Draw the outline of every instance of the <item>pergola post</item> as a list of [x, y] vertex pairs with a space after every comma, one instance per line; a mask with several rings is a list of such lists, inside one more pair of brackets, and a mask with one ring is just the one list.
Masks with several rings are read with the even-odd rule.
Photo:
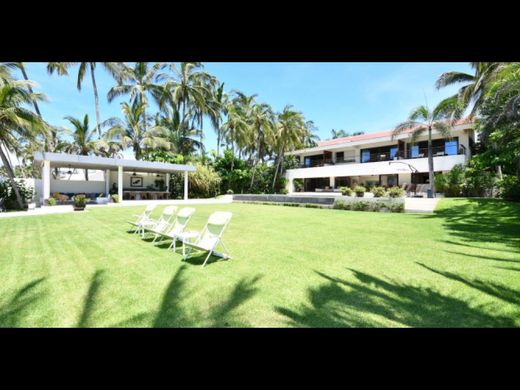
[[107, 169], [105, 171], [105, 196], [109, 197], [108, 196], [110, 189], [110, 171], [111, 170]]
[[44, 201], [50, 198], [50, 162], [49, 160], [45, 160], [43, 161], [42, 172], [42, 193], [43, 201]]
[[188, 200], [188, 171], [184, 171], [184, 200]]
[[119, 202], [122, 203], [123, 201], [123, 168], [120, 164], [118, 167], [118, 192]]

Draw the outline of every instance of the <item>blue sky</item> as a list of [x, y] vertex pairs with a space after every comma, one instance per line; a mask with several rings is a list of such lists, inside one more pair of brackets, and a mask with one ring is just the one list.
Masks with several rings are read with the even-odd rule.
[[[350, 132], [357, 131], [371, 132], [390, 129], [405, 118], [414, 107], [427, 102], [431, 106], [455, 92], [457, 87], [444, 88], [437, 92], [434, 86], [435, 81], [442, 72], [454, 70], [472, 72], [468, 63], [310, 63], [204, 63], [205, 70], [224, 82], [226, 92], [236, 88], [247, 94], [258, 94], [257, 101], [270, 104], [275, 111], [281, 111], [286, 104], [291, 104], [305, 115], [306, 119], [315, 121], [321, 139], [330, 138], [331, 129], [343, 129]], [[47, 121], [55, 125], [68, 126], [63, 118], [68, 115], [81, 117], [88, 112], [91, 123], [95, 125], [94, 98], [90, 79], [87, 74], [80, 93], [76, 88], [77, 68], [72, 69], [68, 77], [47, 74], [46, 63], [26, 63], [29, 78], [38, 83], [36, 90], [46, 94], [50, 101], [41, 105], [42, 114]], [[120, 115], [120, 103], [124, 98], [108, 103], [105, 95], [115, 83], [100, 65], [96, 74], [101, 106], [101, 120]], [[206, 145], [208, 150], [216, 148], [216, 138], [211, 125], [205, 123]]]

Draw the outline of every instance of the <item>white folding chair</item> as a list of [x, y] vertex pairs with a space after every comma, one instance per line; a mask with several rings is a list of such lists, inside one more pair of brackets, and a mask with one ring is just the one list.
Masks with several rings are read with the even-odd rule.
[[191, 207], [185, 207], [180, 209], [175, 218], [174, 222], [170, 224], [170, 226], [165, 229], [161, 231], [153, 231], [156, 235], [154, 238], [154, 243], [157, 238], [159, 238], [159, 241], [165, 238], [172, 238], [172, 243], [168, 249], [176, 249], [176, 241], [183, 232], [192, 216], [195, 211], [195, 209]]
[[135, 221], [131, 221], [127, 222], [130, 223], [133, 227], [134, 225], [134, 233], [136, 234], [140, 232], [141, 224], [145, 222], [150, 220], [150, 216], [156, 206], [155, 204], [150, 204], [146, 206], [145, 211], [141, 214], [137, 215], [133, 215], [137, 218], [136, 219]]
[[[211, 214], [204, 228], [195, 240], [194, 242], [190, 242], [185, 239], [181, 233], [179, 236], [183, 242], [183, 248], [186, 244], [189, 248], [188, 253], [183, 258], [184, 261], [188, 257], [193, 249], [209, 252], [202, 266], [204, 267], [212, 254], [225, 259], [230, 259], [227, 248], [222, 240], [222, 236], [232, 217], [232, 212], [226, 212], [218, 211]], [[215, 251], [219, 244], [222, 246], [225, 252], [221, 253]]]
[[144, 238], [147, 231], [152, 231], [154, 230], [161, 231], [167, 228], [171, 220], [177, 211], [178, 206], [167, 206], [163, 211], [159, 219], [157, 220], [150, 219], [142, 222], [140, 226], [141, 232], [142, 237]]

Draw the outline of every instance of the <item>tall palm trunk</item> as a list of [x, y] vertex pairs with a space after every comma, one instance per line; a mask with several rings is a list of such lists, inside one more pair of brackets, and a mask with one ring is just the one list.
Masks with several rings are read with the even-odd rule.
[[203, 138], [204, 140], [203, 125], [203, 117], [202, 110], [199, 114], [199, 118], [200, 132], [199, 136], [200, 138], [200, 150], [201, 160], [203, 157], [204, 151]]
[[428, 158], [429, 176], [429, 180], [431, 195], [431, 197], [435, 197], [434, 173], [434, 167], [432, 151], [432, 126], [428, 126]]
[[9, 179], [12, 188], [15, 193], [16, 198], [20, 209], [24, 208], [23, 200], [20, 194], [19, 190], [18, 185], [15, 180], [15, 176], [11, 166], [3, 149], [3, 145], [4, 144], [0, 143], [0, 157], [4, 166], [6, 169]]
[[85, 169], [85, 173], [84, 171], [85, 175], [85, 180], [88, 181], [89, 181], [88, 169]]
[[94, 66], [93, 63], [90, 63], [90, 67], [92, 83], [94, 92], [95, 102], [96, 119], [98, 134], [101, 138], [100, 116], [99, 109], [99, 100], [97, 86], [95, 78]]
[[218, 120], [216, 121], [217, 131], [217, 157], [220, 156], [220, 152], [221, 134], [220, 125]]
[[274, 190], [278, 174], [279, 169], [280, 171], [280, 166], [283, 158], [284, 148], [285, 147], [282, 147], [281, 152], [277, 158], [277, 163], [275, 171], [272, 185], [272, 189]]

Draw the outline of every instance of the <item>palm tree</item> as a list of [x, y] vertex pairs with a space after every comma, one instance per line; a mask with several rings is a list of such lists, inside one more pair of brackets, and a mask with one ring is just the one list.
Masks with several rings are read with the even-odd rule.
[[[247, 136], [246, 135], [248, 128], [248, 124], [243, 112], [239, 106], [232, 101], [228, 103], [226, 110], [227, 112], [227, 121], [222, 126], [223, 135], [227, 143], [231, 145], [231, 149], [233, 157], [235, 156], [235, 144], [239, 149], [246, 145]], [[234, 167], [234, 158], [231, 164], [231, 171]]]
[[332, 129], [331, 132], [332, 139], [334, 139], [346, 137], [350, 136], [350, 134], [346, 132], [347, 131], [341, 129], [339, 130]]
[[44, 122], [38, 115], [23, 106], [32, 105], [33, 101], [42, 101], [46, 99], [43, 94], [31, 92], [29, 88], [33, 86], [32, 81], [22, 80], [13, 80], [10, 73], [8, 66], [0, 64], [0, 159], [5, 167], [19, 207], [24, 208], [23, 201], [17, 184], [15, 180], [15, 174], [7, 156], [6, 152], [19, 152], [21, 140], [30, 140], [35, 139], [37, 135], [44, 133], [47, 129]]
[[221, 155], [220, 154], [220, 146], [222, 139], [221, 119], [222, 115], [226, 113], [225, 111], [228, 97], [224, 92], [224, 83], [221, 83], [215, 91], [208, 103], [208, 114], [213, 127], [217, 133], [217, 156]]
[[176, 105], [168, 105], [163, 108], [162, 113], [157, 115], [156, 120], [156, 126], [160, 126], [168, 130], [167, 140], [170, 142], [171, 150], [182, 155], [185, 158], [194, 152], [196, 148], [200, 149], [201, 147], [198, 140], [196, 138], [198, 131], [188, 126], [188, 122], [183, 123], [181, 122], [179, 113], [176, 109]]
[[476, 114], [482, 102], [486, 89], [495, 78], [497, 74], [507, 63], [499, 62], [472, 62], [471, 66], [474, 70], [474, 74], [470, 74], [456, 71], [446, 72], [441, 75], [436, 82], [437, 89], [445, 87], [449, 85], [464, 83], [456, 95], [465, 109], [471, 105], [472, 107], [470, 115], [472, 116]]
[[[94, 93], [96, 120], [98, 134], [101, 138], [101, 126], [99, 104], [99, 98], [95, 74], [96, 62], [81, 62], [77, 63], [73, 62], [49, 62], [47, 68], [48, 72], [52, 75], [55, 71], [59, 75], [68, 75], [68, 70], [73, 66], [79, 64], [77, 79], [77, 89], [80, 90], [88, 67], [90, 71], [90, 75]], [[106, 62], [102, 62], [103, 67], [117, 80], [119, 79], [121, 63]]]
[[460, 101], [455, 96], [441, 101], [431, 112], [426, 106], [422, 105], [414, 109], [409, 116], [407, 120], [397, 125], [393, 131], [392, 135], [392, 139], [403, 132], [411, 129], [411, 142], [415, 143], [420, 136], [427, 132], [428, 134], [428, 159], [430, 192], [429, 197], [435, 197], [434, 174], [434, 169], [432, 149], [432, 129], [436, 130], [442, 134], [445, 138], [451, 137], [451, 129], [454, 122], [462, 116], [464, 108]]
[[106, 140], [112, 140], [118, 142], [125, 148], [131, 146], [134, 152], [136, 160], [141, 160], [144, 150], [157, 148], [162, 149], [169, 149], [171, 146], [167, 139], [168, 135], [168, 129], [156, 125], [149, 129], [145, 122], [150, 119], [144, 115], [146, 105], [138, 99], [134, 99], [132, 105], [125, 102], [121, 104], [124, 121], [118, 118], [112, 118], [107, 121], [108, 125], [112, 126], [107, 132]]
[[[65, 152], [81, 155], [100, 154], [100, 151], [105, 145], [103, 141], [95, 138], [97, 134], [97, 127], [90, 130], [88, 114], [84, 115], [83, 120], [69, 116], [64, 117], [73, 126], [73, 130], [64, 128], [63, 132], [71, 136], [72, 140], [65, 148]], [[85, 169], [85, 180], [89, 181], [88, 169]]]
[[278, 174], [283, 169], [284, 153], [302, 146], [307, 130], [304, 117], [301, 112], [294, 111], [292, 105], [287, 105], [282, 112], [278, 114], [277, 122], [274, 133], [273, 142], [274, 147], [277, 153], [276, 162], [272, 187], [274, 190]]
[[315, 132], [318, 130], [313, 121], [308, 121], [304, 124], [307, 130], [303, 143], [305, 148], [309, 148], [316, 147], [320, 138]]
[[260, 160], [263, 160], [267, 146], [265, 141], [271, 137], [270, 134], [274, 126], [274, 115], [270, 106], [266, 104], [255, 104], [252, 109], [250, 115], [251, 127], [250, 125], [251, 138], [250, 143], [252, 152], [254, 155], [253, 167], [250, 188], [251, 190], [253, 187], [256, 170], [256, 166]]
[[150, 66], [149, 62], [137, 62], [133, 68], [123, 64], [115, 72], [118, 84], [110, 89], [107, 96], [109, 102], [111, 102], [117, 97], [125, 95], [129, 95], [132, 106], [138, 100], [140, 113], [143, 117], [142, 125], [144, 126], [143, 131], [146, 134], [148, 122], [148, 118], [146, 114], [146, 109], [148, 106], [147, 94], [150, 94], [157, 103], [161, 105], [164, 95], [164, 89], [162, 85], [157, 82], [161, 74], [159, 73], [166, 65], [162, 63], [156, 63]]

